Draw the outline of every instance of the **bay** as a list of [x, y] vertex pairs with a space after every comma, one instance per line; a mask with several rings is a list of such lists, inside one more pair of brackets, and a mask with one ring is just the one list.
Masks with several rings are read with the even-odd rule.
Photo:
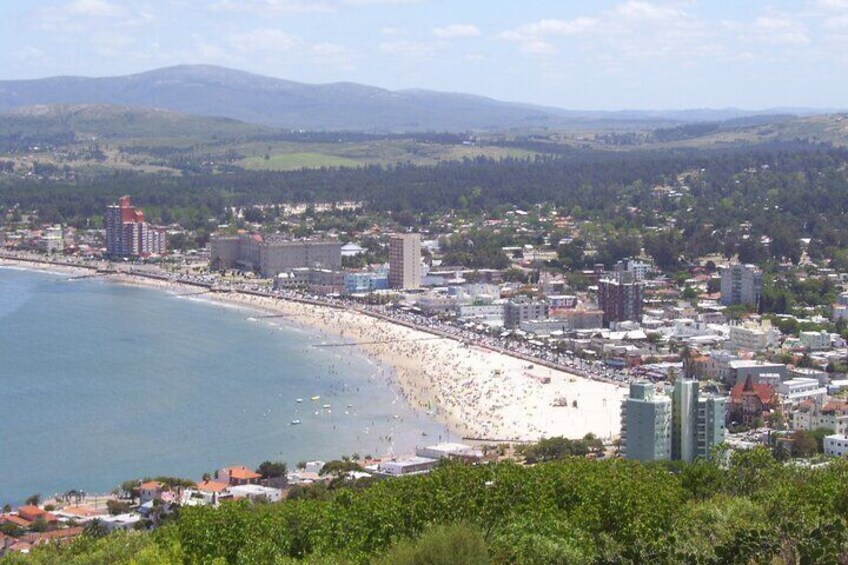
[[263, 320], [258, 313], [145, 288], [121, 285], [98, 279], [71, 280], [65, 275], [0, 268], [0, 502], [19, 503], [34, 492], [46, 496], [73, 489], [106, 493], [126, 479], [165, 475], [199, 478], [202, 474], [233, 463], [254, 466], [266, 459], [287, 461], [291, 469], [298, 461], [337, 458], [344, 454], [379, 455], [410, 452], [414, 447], [449, 438], [444, 427], [409, 406], [391, 385], [389, 370], [350, 347], [315, 347], [320, 343], [340, 341], [331, 334], [292, 327], [278, 319]]

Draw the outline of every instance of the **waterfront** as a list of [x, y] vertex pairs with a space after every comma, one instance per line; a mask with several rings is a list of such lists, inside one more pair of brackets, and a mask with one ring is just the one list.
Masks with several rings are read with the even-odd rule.
[[[393, 442], [395, 452], [403, 452], [445, 436], [445, 428], [410, 408], [388, 382], [388, 370], [350, 348], [315, 348], [322, 341], [338, 341], [333, 335], [293, 328], [279, 319], [265, 320], [258, 313], [143, 288], [120, 285], [101, 280], [69, 280], [68, 276], [0, 268], [0, 427], [0, 502], [18, 502], [35, 491], [46, 495], [73, 488], [95, 491], [107, 490], [128, 478], [164, 474], [194, 477], [232, 463], [256, 464], [265, 459], [284, 459], [291, 465], [311, 457], [328, 459], [355, 452], [385, 456]], [[295, 419], [303, 421], [298, 427], [289, 424]]]

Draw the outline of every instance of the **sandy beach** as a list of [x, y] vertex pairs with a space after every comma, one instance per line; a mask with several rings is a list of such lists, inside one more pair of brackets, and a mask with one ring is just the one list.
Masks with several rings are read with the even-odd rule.
[[[397, 388], [412, 406], [429, 413], [461, 436], [485, 440], [536, 440], [542, 437], [562, 436], [577, 438], [591, 432], [604, 439], [617, 437], [620, 431], [620, 402], [627, 395], [624, 388], [534, 364], [532, 369], [528, 361], [370, 316], [360, 312], [236, 292], [204, 294], [185, 298], [209, 300], [230, 306], [235, 305], [280, 316], [279, 323], [288, 322], [320, 332], [322, 340], [328, 343], [353, 343], [367, 354], [393, 368]], [[198, 288], [133, 275], [109, 275], [107, 279], [122, 283], [156, 287], [175, 294], [196, 293]], [[90, 273], [86, 269], [1, 260], [0, 265], [13, 266], [65, 273], [72, 276]]]

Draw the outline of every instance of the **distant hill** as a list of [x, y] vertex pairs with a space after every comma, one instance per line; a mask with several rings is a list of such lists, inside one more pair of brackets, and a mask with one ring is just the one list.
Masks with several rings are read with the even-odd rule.
[[803, 140], [820, 143], [829, 143], [840, 146], [848, 146], [848, 114], [828, 114], [799, 117], [788, 115], [752, 116], [717, 122], [707, 122], [687, 124], [669, 128], [658, 129], [653, 132], [652, 141], [667, 145], [703, 147]]
[[590, 112], [567, 110], [500, 101], [480, 96], [414, 89], [395, 91], [352, 83], [308, 84], [267, 77], [221, 67], [200, 65], [181, 65], [126, 76], [97, 78], [69, 77], [0, 81], [0, 111], [21, 107], [50, 104], [100, 104], [169, 109], [197, 116], [218, 116], [266, 126], [316, 130], [349, 130], [386, 132], [492, 130], [527, 128], [629, 128], [650, 129], [695, 121], [720, 120], [757, 114], [736, 109], [716, 110]]
[[208, 140], [216, 139], [225, 140], [244, 138], [274, 131], [269, 128], [225, 118], [193, 116], [170, 110], [94, 104], [62, 104], [58, 105], [40, 105], [17, 108], [0, 114], [0, 139], [16, 139], [42, 142], [57, 138], [69, 141], [86, 141], [94, 139], [134, 139], [198, 137]]

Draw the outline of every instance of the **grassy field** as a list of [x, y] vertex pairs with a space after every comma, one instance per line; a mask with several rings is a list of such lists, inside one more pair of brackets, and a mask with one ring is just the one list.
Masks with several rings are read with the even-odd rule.
[[237, 164], [247, 169], [254, 170], [276, 170], [281, 171], [305, 168], [340, 167], [349, 166], [360, 166], [364, 163], [355, 160], [328, 154], [309, 152], [294, 152], [294, 153], [272, 154], [268, 158], [255, 156], [240, 160]]

